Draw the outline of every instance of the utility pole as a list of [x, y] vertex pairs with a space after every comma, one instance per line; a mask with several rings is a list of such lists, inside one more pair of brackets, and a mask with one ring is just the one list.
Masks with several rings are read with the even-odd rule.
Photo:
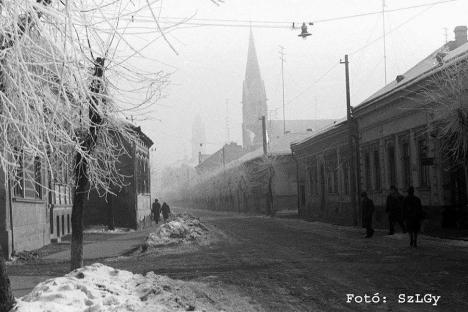
[[[356, 152], [354, 142], [355, 131], [354, 130], [354, 122], [352, 114], [352, 109], [350, 99], [349, 67], [348, 55], [346, 53], [344, 61], [340, 60], [340, 63], [345, 65], [346, 94], [347, 115], [348, 133], [348, 144], [350, 152], [350, 183], [351, 203], [353, 211], [354, 225], [358, 225], [358, 219], [357, 194], [356, 190], [357, 190], [356, 168], [358, 168], [356, 162]], [[356, 146], [357, 149], [357, 143]]]
[[266, 156], [268, 152], [267, 147], [267, 139], [266, 124], [266, 120], [265, 116], [263, 116], [261, 117], [262, 125], [263, 143], [263, 151], [265, 156]]
[[386, 46], [386, 36], [385, 17], [385, 7], [386, 5], [385, 0], [382, 0], [382, 16], [383, 34], [383, 40], [384, 58], [384, 76], [385, 86], [387, 83], [387, 65]]
[[280, 51], [279, 51], [281, 63], [281, 67], [282, 87], [282, 95], [283, 115], [283, 130], [284, 134], [286, 134], [286, 130], [285, 113], [285, 96], [284, 77], [284, 64], [285, 60], [284, 59], [285, 55], [284, 51], [284, 47], [280, 45]]

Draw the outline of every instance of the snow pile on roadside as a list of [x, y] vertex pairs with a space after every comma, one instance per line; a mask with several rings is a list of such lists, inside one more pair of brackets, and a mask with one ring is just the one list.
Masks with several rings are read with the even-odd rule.
[[97, 263], [74, 271], [62, 277], [53, 278], [39, 284], [27, 295], [19, 299], [11, 312], [131, 312], [158, 312], [203, 311], [207, 312], [226, 311], [263, 311], [253, 303], [249, 297], [242, 297], [237, 293], [218, 287], [214, 291], [208, 284], [175, 280], [149, 272], [145, 276], [114, 268]]
[[131, 232], [134, 232], [135, 230], [127, 228], [124, 228], [116, 227], [112, 230], [109, 229], [108, 226], [104, 225], [96, 225], [89, 227], [84, 230], [84, 233], [95, 234], [103, 233], [108, 234], [119, 234]]
[[149, 247], [153, 247], [164, 246], [203, 239], [209, 233], [208, 229], [199, 219], [187, 214], [178, 214], [171, 217], [170, 221], [160, 226], [156, 232], [150, 233], [145, 242], [143, 248], [145, 250]]

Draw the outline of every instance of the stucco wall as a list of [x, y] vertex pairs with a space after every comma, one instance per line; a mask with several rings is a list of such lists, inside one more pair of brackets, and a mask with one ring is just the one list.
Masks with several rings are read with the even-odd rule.
[[45, 201], [37, 202], [13, 201], [13, 215], [14, 237], [14, 247], [16, 252], [24, 250], [30, 250], [39, 248], [49, 243], [50, 243], [50, 230], [49, 215], [46, 203]]

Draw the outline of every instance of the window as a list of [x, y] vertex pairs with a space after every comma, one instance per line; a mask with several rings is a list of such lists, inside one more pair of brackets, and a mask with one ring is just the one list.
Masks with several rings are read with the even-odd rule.
[[304, 185], [300, 185], [300, 192], [301, 206], [304, 206], [306, 201], [305, 191], [305, 187]]
[[418, 141], [419, 170], [419, 178], [420, 186], [425, 187], [431, 186], [430, 185], [429, 180], [430, 164], [427, 151], [428, 149], [427, 144], [425, 139], [422, 139]]
[[327, 157], [326, 163], [327, 171], [327, 177], [328, 193], [337, 193], [338, 191], [338, 170], [337, 166], [336, 153], [334, 153], [328, 156]]
[[310, 193], [313, 194], [318, 194], [317, 175], [317, 165], [316, 160], [313, 160], [311, 167], [309, 169], [309, 175], [310, 189]]
[[345, 160], [343, 163], [342, 169], [343, 171], [343, 190], [345, 195], [349, 195], [350, 193], [349, 168], [350, 170], [349, 161], [350, 160]]
[[41, 199], [42, 199], [42, 181], [41, 162], [39, 157], [35, 157], [34, 160], [34, 172], [35, 192], [35, 197]]
[[407, 188], [411, 185], [411, 169], [410, 156], [410, 152], [409, 143], [407, 142], [403, 142], [401, 147], [402, 147], [401, 153], [402, 157], [402, 163], [403, 177], [404, 187]]
[[396, 176], [396, 171], [395, 152], [395, 148], [393, 144], [389, 144], [387, 147], [388, 166], [389, 174], [389, 184], [395, 186], [397, 185]]
[[380, 155], [378, 150], [374, 150], [373, 156], [374, 154], [374, 174], [375, 190], [380, 191], [381, 189], [381, 176], [380, 159]]
[[16, 171], [14, 185], [14, 196], [19, 197], [24, 197], [24, 178], [23, 157], [23, 153], [20, 151], [16, 151], [16, 156], [15, 154], [16, 162]]
[[370, 156], [369, 152], [365, 152], [364, 160], [365, 170], [365, 181], [366, 189], [367, 191], [371, 190], [371, 169], [370, 160]]

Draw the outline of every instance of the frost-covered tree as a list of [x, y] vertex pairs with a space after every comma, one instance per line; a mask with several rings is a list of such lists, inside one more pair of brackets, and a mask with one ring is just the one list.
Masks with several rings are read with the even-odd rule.
[[[40, 183], [32, 176], [24, 175], [18, 166], [18, 160], [26, 156], [40, 160], [42, 167], [53, 176], [56, 163], [69, 163], [68, 169], [72, 173], [74, 186], [74, 200], [72, 212], [72, 241], [71, 264], [72, 270], [83, 265], [83, 213], [85, 198], [90, 190], [95, 189], [101, 194], [107, 194], [115, 186], [123, 186], [124, 177], [115, 169], [119, 156], [126, 152], [118, 140], [134, 141], [135, 135], [123, 118], [125, 112], [141, 110], [161, 96], [162, 88], [167, 84], [167, 76], [164, 72], [147, 73], [132, 66], [129, 60], [136, 56], [142, 56], [142, 50], [135, 47], [126, 35], [129, 23], [138, 12], [153, 5], [159, 1], [145, 1], [138, 7], [135, 2], [119, 1], [106, 1], [2, 0], [0, 4], [0, 161], [6, 188], [25, 181], [34, 184]], [[0, 263], [0, 312], [8, 311], [13, 303], [3, 257]], [[155, 36], [163, 36], [163, 31], [154, 20]], [[120, 55], [118, 51], [126, 51], [126, 55]], [[47, 182], [39, 187], [48, 188]], [[131, 94], [138, 94], [138, 101]]]
[[434, 133], [440, 142], [440, 147], [444, 157], [450, 160], [453, 165], [463, 165], [466, 167], [468, 159], [468, 61], [466, 57], [450, 60], [445, 63], [440, 64], [441, 68], [434, 73], [426, 82], [422, 90], [418, 94], [423, 96], [424, 107], [433, 116], [435, 129]]

